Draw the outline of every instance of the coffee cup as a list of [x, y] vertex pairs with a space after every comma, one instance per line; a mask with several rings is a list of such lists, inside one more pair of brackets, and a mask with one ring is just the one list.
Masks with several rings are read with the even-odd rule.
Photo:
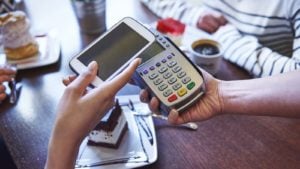
[[217, 41], [210, 39], [202, 39], [194, 41], [193, 41], [189, 47], [189, 53], [193, 62], [211, 74], [214, 75], [218, 72], [220, 66], [222, 55], [222, 49], [221, 45]]

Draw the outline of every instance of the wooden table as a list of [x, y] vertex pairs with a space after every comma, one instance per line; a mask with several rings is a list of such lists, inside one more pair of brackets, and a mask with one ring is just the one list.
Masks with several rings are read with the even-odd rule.
[[[284, 168], [295, 169], [300, 167], [300, 120], [274, 117], [257, 117], [225, 115], [200, 123], [198, 131], [189, 131], [181, 128], [171, 127], [164, 122], [155, 120], [158, 143], [158, 161], [144, 168], [178, 169], [189, 168], [201, 169], [199, 168], [218, 169], [239, 168], [243, 169], [264, 168], [280, 169]], [[61, 80], [63, 76], [72, 73], [68, 66], [69, 59], [95, 38], [95, 36], [87, 36], [81, 34], [69, 1], [65, 0], [25, 0], [25, 5], [33, 26], [33, 30], [44, 31], [55, 31], [61, 43], [61, 57], [58, 63], [53, 65], [30, 70], [23, 70], [18, 73], [18, 80], [22, 82], [23, 88], [17, 105], [10, 105], [6, 100], [0, 107], [0, 131], [18, 168], [31, 169], [42, 169], [45, 163], [50, 132], [55, 118], [55, 108], [64, 89]], [[107, 25], [110, 26], [125, 16], [131, 16], [144, 23], [150, 23], [158, 19], [136, 0], [107, 0]], [[221, 79], [230, 80], [251, 78], [244, 71], [227, 62], [223, 61], [221, 70], [216, 76]], [[136, 88], [127, 86], [119, 94], [135, 94], [139, 92]]]

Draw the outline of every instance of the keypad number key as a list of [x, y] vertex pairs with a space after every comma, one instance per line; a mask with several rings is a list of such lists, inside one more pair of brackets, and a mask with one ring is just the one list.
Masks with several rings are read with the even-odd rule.
[[174, 77], [171, 77], [168, 81], [169, 84], [172, 84], [176, 82], [177, 80], [177, 78], [173, 76]]
[[186, 72], [182, 71], [178, 73], [177, 76], [179, 78], [181, 78], [185, 76], [186, 74]]
[[176, 83], [176, 84], [171, 87], [175, 90], [175, 91], [182, 87], [182, 84], [180, 83]]
[[179, 72], [182, 68], [179, 66], [177, 66], [175, 67], [171, 70], [175, 73]]
[[167, 72], [162, 76], [166, 79], [167, 79], [171, 77], [172, 75], [172, 73], [171, 72]]
[[191, 78], [187, 76], [188, 77], [183, 78], [182, 81], [183, 84], [186, 84], [191, 81]]
[[169, 86], [165, 83], [163, 83], [157, 88], [161, 91], [162, 91], [168, 87]]
[[168, 89], [163, 92], [164, 97], [168, 97], [169, 96], [174, 92], [170, 89]]
[[164, 81], [160, 78], [158, 78], [154, 80], [154, 84], [157, 85], [158, 85]]

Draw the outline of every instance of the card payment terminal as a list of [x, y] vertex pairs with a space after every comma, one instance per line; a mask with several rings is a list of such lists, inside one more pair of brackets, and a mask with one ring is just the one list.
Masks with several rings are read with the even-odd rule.
[[201, 71], [197, 68], [185, 54], [170, 40], [155, 30], [151, 30], [154, 34], [157, 40], [144, 51], [138, 57], [142, 58], [142, 63], [137, 69], [134, 75], [134, 80], [141, 88], [145, 88], [149, 89], [151, 94], [157, 97], [160, 101], [160, 107], [164, 115], [168, 115], [169, 111], [172, 109], [176, 109], [180, 113], [187, 109], [199, 99], [204, 93], [204, 83]]

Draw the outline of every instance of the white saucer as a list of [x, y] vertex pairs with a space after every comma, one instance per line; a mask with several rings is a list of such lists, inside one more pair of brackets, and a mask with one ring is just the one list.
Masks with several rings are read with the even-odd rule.
[[39, 53], [34, 56], [33, 57], [20, 60], [10, 60], [6, 59], [6, 57], [3, 51], [1, 51], [0, 58], [0, 64], [16, 64], [17, 68], [17, 69], [21, 70], [23, 69], [27, 69], [44, 66], [52, 64], [58, 61], [59, 60], [60, 52], [60, 45], [58, 40], [54, 36], [49, 34], [44, 36], [38, 37], [35, 38], [39, 46]]

